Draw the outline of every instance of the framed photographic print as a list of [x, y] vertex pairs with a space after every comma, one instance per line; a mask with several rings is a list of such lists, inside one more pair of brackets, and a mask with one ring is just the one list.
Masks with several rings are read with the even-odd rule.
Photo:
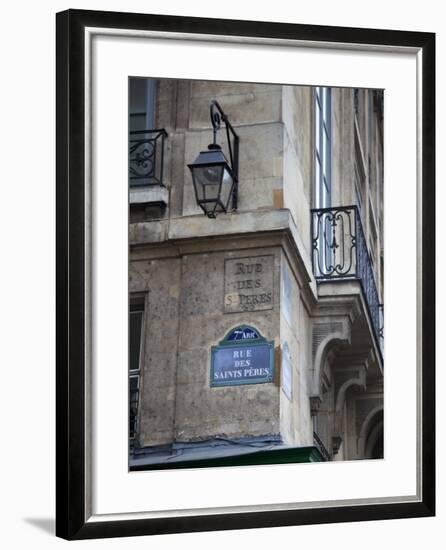
[[75, 10], [57, 14], [57, 446], [56, 535], [74, 539], [382, 519], [433, 515], [435, 510], [434, 241], [434, 190], [435, 39], [434, 34]]

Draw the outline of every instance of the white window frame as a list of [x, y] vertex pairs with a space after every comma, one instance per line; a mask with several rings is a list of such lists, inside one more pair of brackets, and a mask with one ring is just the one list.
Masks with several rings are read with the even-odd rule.
[[332, 110], [331, 105], [332, 99], [331, 88], [325, 87], [315, 87], [314, 96], [315, 130], [315, 142], [314, 146], [315, 166], [315, 208], [326, 208], [331, 206], [332, 192], [331, 170], [332, 158], [332, 126], [331, 122]]

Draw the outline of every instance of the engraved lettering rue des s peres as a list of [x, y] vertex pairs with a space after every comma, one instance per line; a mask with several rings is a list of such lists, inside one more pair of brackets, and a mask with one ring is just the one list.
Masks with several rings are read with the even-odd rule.
[[266, 255], [264, 256], [258, 256], [225, 260], [225, 283], [224, 312], [228, 313], [248, 311], [257, 311], [273, 309], [274, 304], [273, 285], [274, 259], [273, 255]]

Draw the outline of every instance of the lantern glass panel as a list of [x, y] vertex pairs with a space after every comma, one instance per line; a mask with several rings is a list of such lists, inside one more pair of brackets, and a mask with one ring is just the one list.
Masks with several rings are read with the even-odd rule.
[[193, 170], [194, 179], [196, 190], [198, 201], [217, 200], [220, 192], [220, 187], [223, 169], [223, 166], [216, 165], [218, 166], [210, 166], [194, 167]]
[[232, 193], [234, 180], [232, 176], [228, 170], [226, 166], [223, 169], [223, 173], [220, 197], [221, 202], [226, 210], [228, 209]]

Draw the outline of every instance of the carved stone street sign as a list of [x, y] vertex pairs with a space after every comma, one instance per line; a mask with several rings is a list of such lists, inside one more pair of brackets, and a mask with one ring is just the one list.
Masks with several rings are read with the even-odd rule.
[[263, 256], [257, 256], [225, 260], [225, 283], [224, 312], [228, 313], [248, 311], [257, 311], [273, 309], [274, 305], [274, 255], [265, 255]]

